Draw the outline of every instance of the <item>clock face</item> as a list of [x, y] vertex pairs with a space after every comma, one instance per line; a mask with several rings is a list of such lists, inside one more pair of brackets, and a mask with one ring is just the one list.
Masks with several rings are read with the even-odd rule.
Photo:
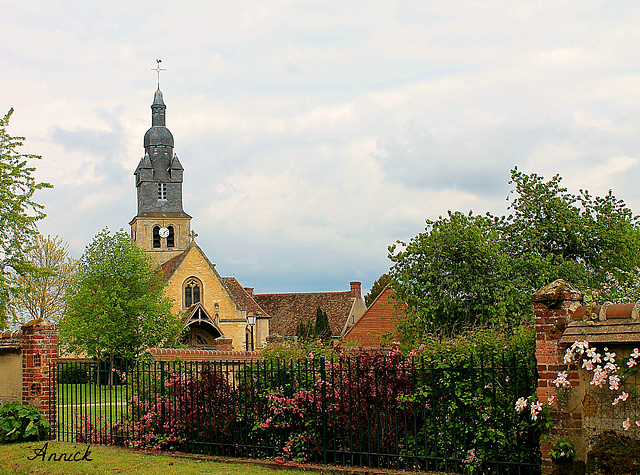
[[169, 236], [169, 229], [166, 227], [162, 227], [159, 231], [159, 233], [160, 237], [165, 238]]

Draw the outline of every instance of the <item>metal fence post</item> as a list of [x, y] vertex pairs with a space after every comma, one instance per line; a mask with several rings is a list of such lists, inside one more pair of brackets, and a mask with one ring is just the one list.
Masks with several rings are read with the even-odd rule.
[[322, 410], [322, 456], [323, 464], [327, 465], [327, 430], [327, 416], [326, 412], [327, 408], [326, 399], [326, 379], [325, 362], [325, 358], [323, 355], [320, 359], [321, 398]]
[[166, 406], [164, 398], [165, 388], [165, 376], [164, 372], [165, 370], [164, 365], [164, 361], [160, 361], [160, 383], [161, 405], [161, 431], [163, 436], [167, 435], [164, 433], [165, 421], [165, 406]]

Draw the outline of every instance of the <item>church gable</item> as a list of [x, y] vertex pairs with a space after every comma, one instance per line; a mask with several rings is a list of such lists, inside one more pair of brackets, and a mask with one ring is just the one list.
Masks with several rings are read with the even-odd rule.
[[164, 275], [164, 279], [167, 284], [165, 295], [173, 300], [174, 304], [172, 310], [176, 314], [197, 303], [201, 303], [212, 318], [218, 322], [243, 318], [241, 307], [227, 287], [215, 268], [198, 245], [192, 242], [186, 250], [166, 263], [161, 268]]
[[215, 339], [223, 335], [221, 330], [214, 320], [208, 313], [201, 303], [196, 303], [187, 310], [185, 326], [189, 329], [185, 336], [187, 346], [204, 346], [211, 347], [215, 346]]

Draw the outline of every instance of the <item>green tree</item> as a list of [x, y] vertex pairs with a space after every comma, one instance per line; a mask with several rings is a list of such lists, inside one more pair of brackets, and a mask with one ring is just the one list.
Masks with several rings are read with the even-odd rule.
[[182, 332], [182, 320], [170, 313], [171, 301], [163, 296], [164, 284], [159, 273], [153, 271], [148, 257], [144, 251], [133, 243], [127, 233], [121, 230], [113, 235], [105, 227], [88, 245], [79, 261], [76, 275], [64, 296], [69, 309], [60, 323], [60, 340], [67, 351], [86, 353], [90, 357], [109, 361], [112, 367], [115, 359], [130, 359], [138, 357], [144, 349], [164, 345], [171, 346], [178, 342]]
[[306, 320], [299, 323], [296, 327], [296, 336], [300, 342], [305, 342], [311, 340], [314, 336], [315, 331], [313, 322], [310, 320]]
[[530, 297], [532, 292], [558, 278], [563, 278], [586, 290], [597, 290], [602, 298], [606, 298], [608, 290], [632, 285], [640, 267], [640, 231], [637, 218], [622, 200], [616, 199], [611, 192], [603, 197], [593, 197], [586, 190], [574, 195], [561, 186], [561, 178], [557, 175], [548, 180], [536, 174], [525, 174], [514, 168], [511, 172], [511, 183], [514, 187], [509, 197], [509, 214], [498, 217], [488, 214], [483, 216], [453, 212], [434, 221], [428, 219], [426, 229], [407, 243], [400, 241], [389, 247], [389, 258], [393, 262], [390, 273], [397, 296], [410, 307], [400, 328], [408, 339], [420, 339], [422, 334], [438, 329], [451, 331], [477, 323], [518, 323], [522, 316], [531, 312]]
[[59, 236], [54, 237], [50, 236], [45, 237], [38, 235], [35, 247], [29, 250], [28, 255], [29, 263], [40, 271], [14, 276], [13, 283], [17, 293], [10, 303], [9, 308], [14, 323], [25, 323], [29, 320], [42, 319], [58, 322], [66, 310], [64, 295], [74, 276], [76, 264], [75, 260], [69, 256], [68, 247]]
[[8, 112], [0, 121], [0, 328], [4, 328], [8, 321], [8, 304], [15, 297], [18, 289], [14, 285], [15, 277], [28, 274], [36, 271], [29, 262], [28, 255], [36, 240], [37, 234], [36, 222], [44, 217], [43, 206], [34, 201], [34, 193], [38, 190], [52, 187], [47, 183], [38, 183], [33, 175], [35, 168], [28, 164], [29, 160], [42, 158], [36, 155], [20, 153], [18, 149], [23, 145], [24, 137], [13, 137], [6, 131], [13, 109]]
[[331, 339], [332, 334], [327, 313], [318, 306], [316, 313], [316, 319], [315, 323], [314, 332], [316, 338], [326, 342]]
[[384, 289], [388, 285], [392, 282], [391, 278], [388, 273], [383, 273], [372, 285], [370, 291], [366, 294], [364, 298], [366, 306], [368, 307], [374, 302], [376, 298]]
[[529, 295], [521, 298], [504, 245], [500, 229], [496, 227], [496, 221], [492, 217], [467, 215], [459, 212], [449, 212], [447, 217], [439, 217], [436, 221], [427, 220], [426, 232], [415, 237], [408, 243], [400, 242], [390, 247], [390, 258], [394, 263], [390, 271], [394, 283], [394, 290], [399, 300], [407, 304], [410, 310], [401, 322], [400, 329], [405, 335], [419, 339], [422, 333], [438, 330], [450, 331], [471, 325], [493, 321], [507, 322], [510, 316], [519, 313], [529, 302]]
[[640, 233], [638, 219], [622, 200], [617, 199], [610, 190], [604, 197], [595, 197], [581, 189], [579, 196], [568, 192], [566, 188], [561, 186], [561, 178], [557, 174], [547, 181], [535, 173], [527, 175], [514, 168], [511, 172], [511, 184], [516, 187], [511, 193], [510, 215], [502, 218], [500, 224], [503, 229], [510, 256], [516, 266], [517, 272], [526, 275], [530, 287], [538, 288], [558, 278], [562, 278], [582, 288], [601, 289], [608, 274], [612, 274], [616, 280], [627, 280], [629, 272], [640, 266]]

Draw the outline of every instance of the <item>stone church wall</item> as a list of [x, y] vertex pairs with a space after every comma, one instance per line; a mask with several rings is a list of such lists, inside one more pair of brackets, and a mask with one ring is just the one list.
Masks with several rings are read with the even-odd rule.
[[225, 336], [232, 339], [234, 350], [244, 350], [246, 319], [245, 312], [238, 309], [236, 304], [227, 291], [217, 273], [213, 271], [209, 263], [196, 248], [192, 248], [187, 254], [181, 264], [170, 278], [164, 295], [173, 300], [172, 312], [176, 314], [185, 310], [183, 306], [183, 290], [186, 280], [191, 277], [199, 279], [202, 284], [201, 291], [201, 301], [209, 313], [211, 318], [215, 320], [215, 311], [217, 303], [217, 312], [219, 317], [217, 323]]

